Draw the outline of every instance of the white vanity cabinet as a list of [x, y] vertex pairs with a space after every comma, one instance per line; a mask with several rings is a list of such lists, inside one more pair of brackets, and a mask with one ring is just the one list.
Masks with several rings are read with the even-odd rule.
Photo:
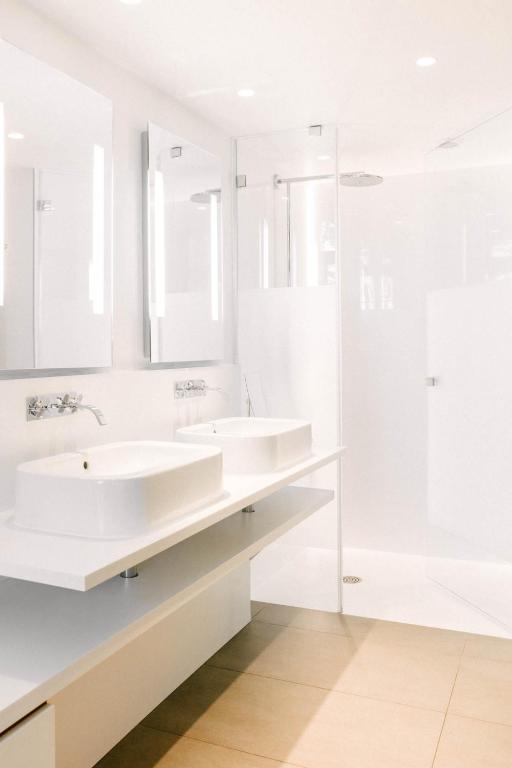
[[[250, 561], [259, 551], [332, 500], [333, 491], [289, 485], [256, 502], [249, 512], [240, 510], [140, 563], [138, 578], [122, 579], [118, 575], [85, 592], [10, 578], [0, 580], [0, 603], [2, 607], [2, 630], [0, 638], [0, 729], [6, 729], [0, 740], [0, 768], [91, 768], [154, 708], [250, 621]], [[126, 564], [119, 561], [118, 571]]]
[[0, 767], [5, 768], [55, 768], [55, 720], [54, 707], [50, 705], [45, 705], [29, 716], [28, 716], [0, 736]]

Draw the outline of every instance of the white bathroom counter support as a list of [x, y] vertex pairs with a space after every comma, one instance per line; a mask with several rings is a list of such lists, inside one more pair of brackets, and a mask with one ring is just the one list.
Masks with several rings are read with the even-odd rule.
[[341, 454], [341, 448], [317, 454], [285, 470], [262, 475], [225, 475], [225, 493], [218, 501], [174, 519], [141, 535], [124, 539], [102, 540], [44, 533], [21, 529], [12, 524], [12, 512], [6, 515], [0, 525], [0, 576], [4, 576], [81, 591], [89, 590], [125, 570], [146, 560], [230, 516], [247, 506], [253, 504], [338, 458]]
[[140, 566], [138, 578], [127, 580], [116, 577], [87, 592], [69, 590], [13, 579], [0, 580], [0, 733], [68, 686], [80, 677], [229, 572], [255, 555], [265, 546], [332, 500], [333, 491], [293, 486], [282, 489], [257, 504], [253, 514], [238, 512], [146, 561]]

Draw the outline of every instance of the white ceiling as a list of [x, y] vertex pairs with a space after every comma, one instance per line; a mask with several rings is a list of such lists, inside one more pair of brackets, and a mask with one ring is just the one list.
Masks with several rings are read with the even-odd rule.
[[[326, 122], [341, 124], [342, 151], [353, 159], [354, 169], [389, 172], [419, 167], [423, 153], [443, 140], [512, 105], [512, 0], [145, 0], [139, 5], [126, 5], [117, 0], [25, 0], [32, 6], [112, 59], [135, 72], [235, 136]], [[420, 69], [415, 66], [417, 56], [435, 55], [439, 62], [434, 68]], [[257, 90], [253, 99], [240, 99], [235, 92], [244, 86]]]

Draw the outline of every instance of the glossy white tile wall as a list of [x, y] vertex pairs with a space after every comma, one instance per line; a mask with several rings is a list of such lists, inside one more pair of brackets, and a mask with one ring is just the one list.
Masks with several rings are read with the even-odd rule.
[[[116, 67], [107, 60], [14, 0], [4, 0], [0, 6], [0, 34], [4, 39], [67, 73], [111, 99], [114, 111], [113, 145], [114, 167], [114, 371], [82, 376], [0, 381], [0, 510], [8, 508], [13, 502], [13, 469], [18, 461], [79, 446], [116, 439], [152, 438], [171, 439], [176, 426], [207, 415], [226, 415], [237, 412], [239, 400], [237, 369], [232, 365], [194, 369], [194, 375], [205, 376], [212, 386], [222, 386], [226, 393], [211, 393], [200, 402], [177, 406], [172, 398], [172, 380], [188, 376], [185, 371], [146, 371], [143, 353], [142, 308], [141, 135], [149, 119], [221, 155], [227, 180], [230, 174], [231, 148], [227, 137], [133, 75]], [[24, 413], [24, 397], [32, 393], [59, 391], [67, 388], [82, 390], [86, 399], [103, 408], [109, 419], [109, 427], [100, 430], [89, 414], [37, 424], [26, 424]], [[231, 239], [230, 204], [227, 193], [225, 206], [226, 288], [226, 356], [229, 361], [233, 354], [232, 331]]]

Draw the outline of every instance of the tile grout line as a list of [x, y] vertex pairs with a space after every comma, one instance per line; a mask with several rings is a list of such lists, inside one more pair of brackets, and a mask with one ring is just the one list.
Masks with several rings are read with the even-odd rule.
[[[370, 641], [384, 645], [390, 644], [394, 645], [421, 645], [415, 639], [405, 639], [372, 637], [370, 633], [366, 635], [351, 635], [325, 630], [319, 630], [315, 629], [282, 624], [266, 621], [255, 617], [242, 629], [245, 629], [253, 623], [259, 623], [291, 630], [295, 630], [301, 632], [312, 632], [316, 634], [320, 634], [352, 640], [356, 643], [364, 641]], [[464, 648], [467, 642], [467, 638], [464, 638], [464, 645], [460, 653], [452, 650], [442, 650], [439, 652], [445, 655], [462, 656]], [[422, 625], [405, 625], [407, 626], [422, 627]], [[441, 640], [439, 642], [441, 644], [450, 642]], [[451, 632], [454, 630], [445, 630]], [[428, 627], [425, 629], [433, 629]]]
[[263, 610], [265, 606], [263, 605], [259, 608], [257, 609], [255, 613], [252, 613], [252, 602], [251, 604], [251, 622], [255, 619], [258, 614]]
[[432, 763], [431, 768], [435, 768], [435, 765], [437, 758], [441, 741], [450, 707], [453, 695], [458, 678], [460, 670], [468, 640], [466, 638], [464, 645], [462, 653], [459, 660], [455, 677], [453, 683], [449, 698], [444, 715], [443, 720], [441, 727], [434, 754]]
[[287, 761], [283, 762], [282, 760], [255, 752], [251, 752], [227, 745], [201, 739], [195, 736], [191, 736], [185, 733], [182, 734], [156, 727], [142, 724], [138, 726], [148, 730], [166, 734], [177, 737], [179, 739], [188, 739], [202, 744], [206, 744], [231, 751], [251, 756], [259, 757], [268, 761], [273, 762], [279, 765], [290, 766], [290, 768], [312, 768], [303, 764], [293, 763]]
[[487, 720], [480, 718], [475, 717], [461, 714], [455, 712], [450, 714], [454, 717], [479, 723], [490, 725], [494, 725], [512, 730], [512, 723], [510, 724], [494, 720]]
[[416, 710], [438, 714], [443, 714], [443, 710], [424, 707], [418, 705], [408, 704], [394, 700], [374, 697], [338, 689], [325, 688], [320, 686], [307, 683], [302, 683], [295, 681], [269, 675], [239, 670], [229, 667], [216, 665], [206, 662], [204, 666], [223, 671], [235, 672], [238, 675], [245, 675], [267, 680], [275, 681], [311, 689], [348, 696], [353, 696], [358, 698], [375, 702], [391, 704]]

